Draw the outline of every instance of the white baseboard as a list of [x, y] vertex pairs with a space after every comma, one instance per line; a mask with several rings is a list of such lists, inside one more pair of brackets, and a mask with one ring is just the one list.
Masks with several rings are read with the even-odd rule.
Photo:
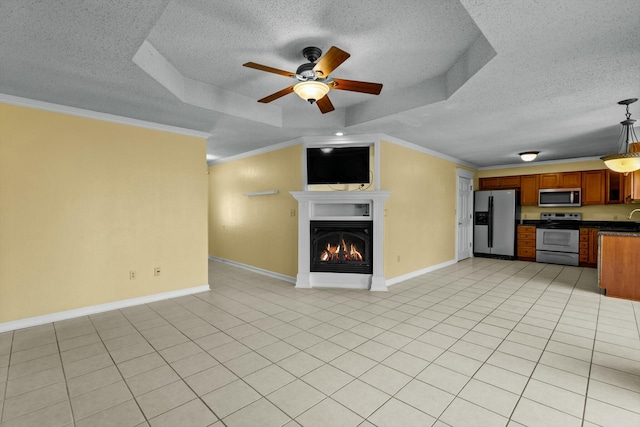
[[256, 267], [234, 261], [226, 259], [213, 256], [209, 256], [210, 260], [228, 264], [250, 271], [270, 277], [278, 279], [295, 284], [296, 282], [296, 278]]
[[209, 284], [200, 286], [183, 289], [145, 296], [92, 306], [60, 312], [18, 320], [0, 323], [0, 333], [20, 329], [36, 326], [48, 323], [66, 320], [74, 318], [123, 308], [138, 305], [189, 295], [197, 293], [209, 291]]
[[[297, 279], [294, 277], [284, 275], [256, 267], [221, 258], [212, 256], [208, 256], [210, 260], [228, 264], [254, 272], [295, 284]], [[458, 262], [454, 259], [419, 270], [389, 279], [386, 280], [386, 285], [389, 286], [414, 278], [419, 276], [457, 263]], [[316, 288], [318, 285], [314, 285]]]
[[388, 287], [402, 282], [437, 270], [451, 265], [456, 264], [457, 260], [451, 260], [438, 264], [419, 270], [399, 276], [397, 276], [391, 279], [387, 279], [386, 283]]

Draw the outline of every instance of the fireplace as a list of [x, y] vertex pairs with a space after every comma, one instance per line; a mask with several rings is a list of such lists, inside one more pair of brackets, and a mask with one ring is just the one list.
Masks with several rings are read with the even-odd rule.
[[298, 228], [298, 273], [296, 277], [296, 288], [331, 287], [335, 288], [368, 289], [372, 291], [387, 291], [386, 281], [384, 275], [383, 248], [384, 202], [391, 194], [386, 191], [303, 191], [305, 192], [290, 192], [299, 203]]
[[310, 272], [319, 272], [348, 273], [372, 274], [373, 269], [372, 256], [372, 245], [373, 225], [372, 221], [310, 221]]

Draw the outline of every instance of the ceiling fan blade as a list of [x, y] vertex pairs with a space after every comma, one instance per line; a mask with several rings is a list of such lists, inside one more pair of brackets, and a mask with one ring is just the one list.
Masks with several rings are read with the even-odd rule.
[[257, 101], [263, 103], [268, 103], [273, 101], [281, 97], [293, 92], [293, 86], [294, 88], [293, 84], [292, 86], [286, 88], [282, 90], [265, 97]]
[[247, 67], [276, 74], [288, 77], [295, 77], [295, 73], [282, 70], [267, 66], [251, 62], [246, 63], [242, 65], [246, 67]]
[[324, 97], [319, 100], [316, 101], [316, 103], [323, 114], [333, 111], [335, 109], [333, 105], [328, 96], [329, 95], [325, 95]]
[[349, 80], [341, 79], [333, 79], [332, 89], [344, 90], [364, 93], [368, 94], [379, 95], [383, 86], [382, 84], [378, 83], [365, 82]]
[[350, 54], [334, 46], [332, 46], [326, 54], [319, 59], [313, 69], [320, 77], [325, 78], [347, 59], [350, 57]]

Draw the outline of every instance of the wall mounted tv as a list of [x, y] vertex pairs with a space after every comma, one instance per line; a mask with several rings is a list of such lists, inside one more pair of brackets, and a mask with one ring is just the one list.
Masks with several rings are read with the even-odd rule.
[[370, 150], [368, 146], [363, 147], [335, 147], [307, 148], [307, 184], [366, 184], [370, 182]]

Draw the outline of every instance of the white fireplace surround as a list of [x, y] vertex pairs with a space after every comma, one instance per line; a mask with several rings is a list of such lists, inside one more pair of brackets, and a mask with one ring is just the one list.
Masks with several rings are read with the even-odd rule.
[[[330, 287], [337, 288], [368, 289], [372, 291], [387, 291], [386, 281], [384, 275], [383, 249], [384, 203], [391, 193], [387, 191], [304, 191], [290, 193], [298, 202], [298, 273], [296, 277], [296, 288]], [[312, 221], [365, 221], [369, 220], [373, 222], [372, 248], [373, 252], [372, 256], [373, 270], [372, 274], [340, 273], [319, 273], [310, 271], [311, 260], [310, 235], [310, 223]]]

